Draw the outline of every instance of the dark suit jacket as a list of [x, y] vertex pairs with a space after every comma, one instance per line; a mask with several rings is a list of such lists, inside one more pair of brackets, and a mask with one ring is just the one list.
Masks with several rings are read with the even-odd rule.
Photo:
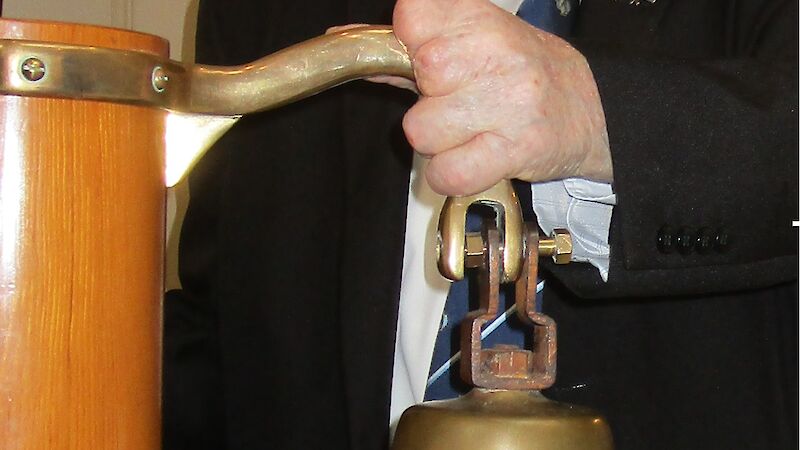
[[[611, 277], [606, 284], [586, 264], [555, 268], [545, 296], [546, 311], [559, 322], [559, 378], [549, 397], [593, 406], [608, 415], [619, 449], [797, 448], [797, 232], [790, 224], [797, 215], [797, 3], [793, 1], [662, 0], [633, 7], [628, 1], [585, 0], [581, 8], [573, 44], [585, 54], [595, 74], [606, 114], [615, 170], [616, 206], [611, 230]], [[184, 289], [167, 294], [165, 327], [165, 448], [379, 449], [385, 447], [411, 151], [401, 135], [400, 118], [415, 97], [384, 86], [352, 83], [278, 110], [244, 118], [202, 161], [191, 176], [191, 201], [182, 233], [180, 268]], [[201, 2], [197, 59], [204, 63], [239, 64], [324, 32], [327, 26], [348, 23], [390, 23], [392, 1], [363, 0]], [[725, 232], [731, 240], [726, 252], [659, 253], [655, 242], [663, 225]]]

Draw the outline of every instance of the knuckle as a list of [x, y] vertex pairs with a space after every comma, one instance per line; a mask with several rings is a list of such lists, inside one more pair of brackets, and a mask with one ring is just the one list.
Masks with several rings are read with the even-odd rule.
[[413, 65], [417, 83], [422, 93], [429, 96], [441, 96], [452, 92], [459, 84], [464, 75], [465, 69], [470, 64], [459, 57], [459, 52], [452, 44], [451, 40], [447, 38], [437, 38], [423, 44], [414, 56]]
[[421, 153], [424, 153], [423, 142], [423, 134], [424, 126], [420, 117], [419, 110], [413, 107], [404, 115], [402, 122], [402, 126], [408, 142], [414, 149]]
[[392, 23], [395, 34], [399, 40], [405, 44], [411, 50], [415, 50], [432, 36], [440, 27], [431, 11], [431, 6], [426, 4], [425, 0], [398, 0], [394, 7]]
[[448, 195], [452, 196], [465, 195], [472, 193], [472, 185], [473, 177], [469, 174], [461, 167], [451, 164], [441, 164], [442, 161], [434, 157], [428, 167], [426, 176], [431, 187], [437, 192], [443, 195]]
[[425, 31], [418, 20], [414, 20], [414, 14], [405, 11], [401, 12], [396, 11], [395, 14], [393, 24], [393, 29], [397, 39], [410, 48], [418, 47], [420, 38]]
[[451, 63], [447, 50], [442, 43], [442, 39], [435, 39], [422, 45], [418, 50], [414, 56], [413, 64], [415, 69], [421, 76], [426, 77], [435, 78], [437, 75], [446, 70]]

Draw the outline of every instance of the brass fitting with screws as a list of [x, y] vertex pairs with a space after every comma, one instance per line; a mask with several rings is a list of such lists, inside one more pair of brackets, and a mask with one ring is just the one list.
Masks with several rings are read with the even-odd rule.
[[159, 93], [164, 92], [166, 88], [169, 81], [169, 77], [164, 69], [160, 66], [156, 66], [153, 70], [152, 75], [152, 85], [154, 90]]

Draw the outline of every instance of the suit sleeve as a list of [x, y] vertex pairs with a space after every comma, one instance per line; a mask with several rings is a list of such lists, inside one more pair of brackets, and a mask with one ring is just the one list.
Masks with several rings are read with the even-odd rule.
[[790, 281], [797, 278], [797, 228], [792, 225], [798, 210], [798, 179], [797, 2], [764, 2], [772, 6], [732, 13], [718, 52], [698, 57], [687, 49], [688, 58], [667, 49], [636, 52], [621, 51], [606, 41], [578, 38], [573, 43], [586, 57], [596, 78], [605, 113], [615, 173], [614, 190], [617, 196], [610, 232], [611, 257], [608, 283], [603, 283], [593, 267], [577, 264], [563, 267], [547, 266], [567, 287], [584, 297], [605, 297], [698, 294], [758, 288]]

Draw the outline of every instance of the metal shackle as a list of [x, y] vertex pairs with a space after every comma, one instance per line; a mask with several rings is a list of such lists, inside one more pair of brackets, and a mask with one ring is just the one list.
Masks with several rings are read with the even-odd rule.
[[509, 180], [503, 180], [490, 189], [477, 194], [461, 197], [448, 197], [445, 202], [439, 220], [437, 253], [438, 265], [441, 275], [453, 281], [464, 279], [467, 255], [471, 248], [466, 230], [466, 217], [469, 207], [474, 204], [482, 204], [492, 207], [497, 213], [498, 226], [501, 236], [502, 257], [501, 261], [502, 269], [501, 283], [512, 282], [518, 278], [522, 264], [524, 243], [522, 215], [518, 199]]

